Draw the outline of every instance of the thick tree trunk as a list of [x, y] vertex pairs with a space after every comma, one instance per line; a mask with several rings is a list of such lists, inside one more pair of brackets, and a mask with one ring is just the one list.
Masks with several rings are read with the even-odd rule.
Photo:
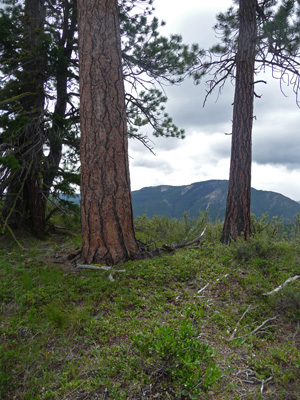
[[81, 137], [81, 198], [82, 248], [82, 258], [84, 262], [113, 264], [133, 258], [138, 251], [138, 247], [134, 232], [129, 173], [127, 128], [122, 70], [120, 37], [117, 0], [78, 0], [80, 91]]
[[247, 241], [250, 237], [250, 224], [251, 180], [252, 146], [253, 106], [254, 94], [254, 78], [255, 48], [257, 32], [256, 13], [256, 0], [239, 0], [239, 15], [240, 25], [239, 30], [238, 49], [236, 57], [236, 82], [233, 115], [232, 140], [230, 174], [225, 219], [221, 241], [228, 244], [231, 240], [235, 240], [242, 234]]

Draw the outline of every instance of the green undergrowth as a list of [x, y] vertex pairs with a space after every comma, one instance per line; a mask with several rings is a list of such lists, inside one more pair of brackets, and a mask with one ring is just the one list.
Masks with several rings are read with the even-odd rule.
[[[265, 295], [293, 276], [300, 275], [300, 244], [297, 238], [293, 242], [273, 237], [265, 230], [258, 232], [248, 244], [241, 240], [227, 247], [215, 240], [220, 227], [210, 224], [207, 239], [199, 249], [185, 249], [153, 259], [129, 262], [110, 271], [78, 270], [66, 263], [55, 263], [61, 251], [78, 245], [79, 239], [56, 235], [41, 243], [31, 239], [25, 242], [25, 250], [21, 250], [13, 243], [0, 245], [0, 399], [53, 399], [61, 400], [98, 399], [294, 399], [300, 399], [300, 279], [292, 282], [273, 295]], [[186, 234], [197, 234], [203, 230], [202, 221], [198, 226], [186, 224]], [[144, 233], [144, 240], [154, 226], [148, 226]], [[111, 272], [114, 280], [108, 279]], [[163, 240], [162, 234], [157, 240]]]

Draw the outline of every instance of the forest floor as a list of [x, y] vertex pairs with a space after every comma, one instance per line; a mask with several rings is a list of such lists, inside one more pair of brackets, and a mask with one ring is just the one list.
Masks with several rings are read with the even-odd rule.
[[247, 399], [293, 400], [300, 399], [300, 279], [293, 281], [273, 295], [265, 295], [292, 277], [300, 274], [300, 242], [277, 242], [253, 239], [250, 244], [239, 242], [229, 247], [206, 240], [198, 250], [184, 249], [152, 259], [126, 263], [107, 271], [76, 268], [68, 258], [80, 248], [80, 236], [51, 235], [46, 241], [18, 237], [23, 249], [7, 236], [0, 237], [0, 399], [11, 400], [160, 399], [238, 400]]

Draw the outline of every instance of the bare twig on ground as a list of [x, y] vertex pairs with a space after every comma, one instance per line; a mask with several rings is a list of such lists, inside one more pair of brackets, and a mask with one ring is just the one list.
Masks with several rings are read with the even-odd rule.
[[271, 381], [273, 378], [273, 376], [271, 376], [265, 380], [263, 378], [261, 381], [262, 384], [261, 385], [260, 392], [263, 393], [264, 385]]
[[257, 333], [269, 322], [274, 320], [277, 319], [277, 316], [270, 318], [266, 320], [259, 326], [250, 333], [255, 334]]
[[252, 304], [251, 306], [250, 304], [243, 314], [237, 323], [229, 339], [229, 340], [233, 340], [237, 331], [238, 328], [241, 322], [245, 316], [250, 310], [252, 308]]
[[111, 270], [111, 267], [103, 266], [98, 266], [86, 264], [77, 264], [76, 267], [80, 269], [89, 269], [100, 270], [104, 270], [106, 271]]
[[[112, 270], [112, 267], [104, 266], [99, 266], [84, 264], [77, 264], [76, 267], [80, 269], [87, 269], [98, 270], [102, 270], [107, 271]], [[126, 270], [124, 269], [120, 270], [114, 270], [110, 273], [108, 278], [110, 281], [114, 281], [113, 274], [112, 276], [113, 272], [126, 272]]]
[[[255, 375], [257, 375], [255, 371], [252, 370], [247, 368], [248, 369], [243, 370], [239, 370], [235, 375], [237, 377], [239, 377], [240, 381], [247, 384], [255, 384], [259, 383], [261, 384], [260, 391], [262, 394], [266, 384], [268, 384], [272, 379], [273, 381], [273, 376], [271, 376], [266, 379], [260, 379]], [[242, 376], [240, 375], [244, 375], [244, 377]]]
[[202, 292], [208, 287], [210, 283], [207, 283], [204, 287], [197, 291], [198, 294]]
[[267, 293], [262, 294], [265, 296], [267, 296], [273, 294], [279, 291], [285, 286], [289, 283], [296, 280], [300, 278], [300, 275], [296, 275], [296, 276], [289, 278], [281, 285], [273, 290]]
[[195, 239], [190, 241], [186, 241], [186, 240], [181, 243], [177, 244], [164, 244], [160, 250], [173, 251], [180, 248], [188, 247], [194, 244], [196, 244], [196, 246], [190, 248], [192, 249], [199, 248], [201, 244], [202, 244], [204, 240], [203, 237], [206, 231], [207, 227], [205, 227], [201, 234]]

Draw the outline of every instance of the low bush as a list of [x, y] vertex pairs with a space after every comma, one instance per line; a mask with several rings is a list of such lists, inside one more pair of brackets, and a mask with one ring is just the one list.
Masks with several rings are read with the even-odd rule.
[[174, 326], [169, 324], [157, 327], [151, 332], [145, 332], [133, 336], [133, 346], [139, 353], [140, 363], [147, 375], [150, 383], [156, 387], [160, 385], [160, 390], [166, 390], [173, 393], [173, 398], [188, 397], [191, 399], [204, 399], [206, 394], [212, 386], [220, 377], [220, 371], [214, 360], [213, 351], [210, 346], [200, 341], [197, 331], [185, 320]]
[[210, 220], [207, 212], [203, 213], [201, 212], [198, 218], [190, 218], [188, 214], [184, 213], [183, 218], [179, 220], [174, 218], [154, 216], [152, 220], [148, 219], [146, 215], [137, 217], [135, 221], [135, 227], [137, 238], [150, 246], [160, 246], [163, 244], [171, 244], [180, 243], [186, 240], [188, 241], [197, 238], [203, 231], [206, 227], [205, 235], [205, 239], [209, 241], [220, 240], [222, 229], [222, 225], [219, 220], [214, 223]]

